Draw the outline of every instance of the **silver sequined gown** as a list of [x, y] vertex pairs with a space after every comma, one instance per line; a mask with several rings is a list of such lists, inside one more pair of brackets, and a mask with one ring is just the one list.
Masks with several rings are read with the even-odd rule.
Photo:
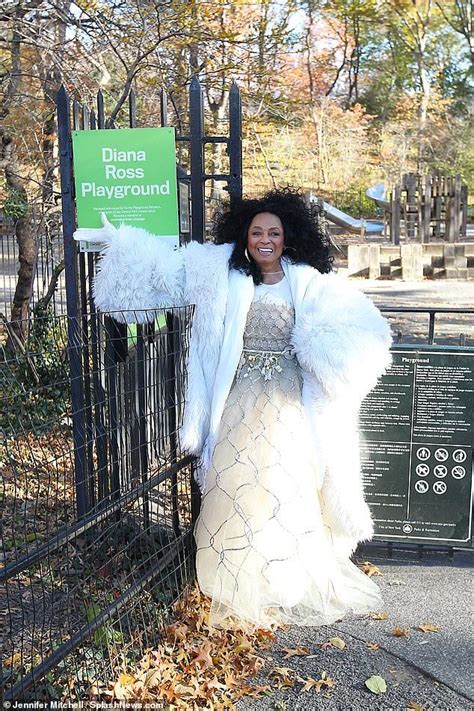
[[377, 586], [347, 559], [338, 559], [332, 547], [331, 531], [322, 524], [319, 496], [320, 476], [302, 403], [299, 365], [291, 350], [290, 335], [295, 317], [288, 284], [284, 280], [278, 284], [257, 286], [247, 319], [242, 357], [226, 404], [194, 534], [197, 547], [196, 567], [200, 590], [211, 598], [210, 623], [216, 627], [232, 627], [235, 621], [254, 627], [268, 628], [274, 623], [309, 625], [330, 624], [349, 611], [362, 612], [378, 609], [381, 603]]

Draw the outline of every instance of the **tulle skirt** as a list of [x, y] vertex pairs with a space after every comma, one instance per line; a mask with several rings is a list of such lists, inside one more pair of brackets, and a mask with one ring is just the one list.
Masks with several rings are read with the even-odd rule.
[[331, 531], [322, 521], [319, 489], [321, 477], [302, 403], [300, 377], [296, 359], [281, 357], [278, 369], [270, 375], [246, 363], [238, 371], [226, 404], [194, 532], [197, 549], [196, 563], [198, 583], [202, 592], [211, 598], [210, 625], [228, 629], [236, 624], [267, 629], [282, 624], [313, 626], [331, 624], [350, 611], [361, 613], [380, 608], [381, 602], [377, 585], [360, 571], [349, 559], [336, 556], [332, 543]]

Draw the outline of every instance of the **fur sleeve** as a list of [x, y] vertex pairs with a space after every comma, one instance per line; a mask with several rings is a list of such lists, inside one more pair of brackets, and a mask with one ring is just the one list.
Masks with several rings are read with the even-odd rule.
[[183, 290], [184, 274], [182, 249], [174, 250], [172, 246], [141, 228], [121, 225], [110, 238], [104, 247], [93, 285], [93, 295], [96, 306], [101, 311], [110, 313], [118, 321], [134, 323], [142, 323], [153, 319], [158, 308], [177, 306], [183, 304]]
[[375, 385], [378, 379], [391, 363], [390, 349], [392, 338], [389, 324], [369, 298], [361, 292], [343, 277], [332, 274], [316, 274], [306, 291], [301, 314], [297, 319], [293, 336], [293, 341], [301, 367], [313, 374], [320, 383], [326, 395], [332, 400], [341, 397], [360, 401]]

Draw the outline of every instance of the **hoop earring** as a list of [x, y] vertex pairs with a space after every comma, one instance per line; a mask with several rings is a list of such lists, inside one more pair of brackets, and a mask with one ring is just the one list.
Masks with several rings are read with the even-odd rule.
[[246, 258], [249, 263], [251, 262], [251, 259], [249, 257], [247, 248], [245, 248], [244, 253]]
[[296, 248], [291, 246], [285, 246], [283, 252], [284, 250], [284, 254], [285, 253], [291, 250], [292, 251], [296, 254], [297, 252]]

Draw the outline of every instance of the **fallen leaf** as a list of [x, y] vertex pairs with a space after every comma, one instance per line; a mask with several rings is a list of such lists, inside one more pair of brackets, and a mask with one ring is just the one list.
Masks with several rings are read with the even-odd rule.
[[119, 680], [113, 685], [113, 699], [116, 700], [123, 701], [128, 699], [131, 689], [128, 689], [121, 684]]
[[176, 695], [174, 685], [174, 681], [173, 681], [168, 688], [162, 686], [160, 690], [160, 695], [163, 699], [164, 696], [167, 700], [167, 701], [171, 703], [176, 699]]
[[146, 671], [143, 683], [145, 689], [152, 688], [158, 686], [161, 682], [161, 670], [157, 669], [151, 669]]
[[20, 652], [15, 652], [17, 653], [12, 654], [4, 660], [4, 666], [8, 668], [12, 667], [16, 667], [21, 661], [22, 656]]
[[272, 694], [275, 692], [270, 685], [263, 685], [259, 686], [245, 686], [245, 692], [246, 696], [251, 696], [258, 697], [262, 695], [262, 694], [267, 696]]
[[122, 673], [121, 675], [120, 673], [118, 680], [121, 685], [125, 688], [134, 684], [136, 680], [136, 678], [132, 675], [126, 673]]
[[269, 676], [288, 676], [292, 674], [293, 674], [293, 669], [285, 667], [275, 667], [269, 672]]
[[344, 640], [339, 637], [335, 636], [337, 637], [333, 637], [328, 640], [332, 646], [340, 650], [343, 650], [346, 646], [346, 644]]
[[374, 620], [387, 620], [389, 616], [387, 612], [371, 612], [370, 614], [369, 612], [369, 617]]
[[365, 681], [365, 685], [372, 693], [377, 694], [381, 694], [386, 692], [387, 686], [384, 678], [377, 675], [373, 675]]
[[253, 648], [251, 644], [248, 639], [247, 639], [242, 635], [237, 635], [238, 643], [233, 650], [238, 653], [242, 652], [246, 652], [253, 651]]
[[367, 648], [371, 651], [377, 651], [380, 647], [381, 646], [377, 643], [369, 642], [366, 643]]
[[295, 648], [288, 648], [284, 647], [282, 651], [286, 652], [284, 659], [286, 659], [295, 656], [305, 656], [309, 654], [309, 649], [306, 647], [302, 646], [298, 646]]
[[205, 666], [214, 666], [212, 658], [210, 654], [211, 648], [211, 643], [205, 643], [199, 651], [197, 655], [193, 660], [193, 663], [203, 662]]
[[291, 668], [283, 667], [274, 667], [269, 673], [269, 677], [273, 678], [278, 687], [278, 688], [293, 687], [295, 682], [294, 676], [295, 676], [294, 672]]
[[406, 711], [429, 711], [429, 707], [426, 707], [415, 702], [410, 702], [408, 706], [406, 707]]
[[417, 629], [423, 632], [438, 632], [441, 628], [437, 625], [427, 623], [425, 624], [420, 625], [415, 629]]
[[173, 639], [178, 639], [184, 641], [186, 641], [189, 630], [186, 625], [178, 624], [171, 624], [167, 626], [166, 631], [169, 638]]
[[311, 689], [315, 689], [318, 694], [322, 688], [328, 689], [332, 688], [337, 684], [326, 672], [322, 672], [321, 678], [317, 680], [311, 677], [304, 678], [302, 677], [297, 677], [297, 680], [303, 683], [303, 687], [300, 689], [299, 693], [310, 691]]
[[[159, 701], [167, 707], [178, 709], [208, 708], [225, 710], [235, 708], [236, 700], [246, 697], [263, 698], [270, 695], [278, 688], [284, 690], [295, 686], [296, 673], [288, 667], [275, 667], [267, 684], [250, 684], [248, 680], [260, 673], [265, 664], [269, 665], [276, 663], [259, 654], [275, 640], [275, 633], [265, 630], [249, 631], [246, 625], [240, 626], [237, 619], [231, 629], [215, 630], [207, 624], [211, 600], [200, 592], [196, 584], [188, 588], [181, 598], [172, 605], [173, 617], [165, 628], [166, 637], [157, 649], [148, 649], [133, 668], [122, 673], [121, 678], [100, 688], [96, 683], [94, 687], [94, 697], [109, 701], [128, 701], [132, 699], [145, 703]], [[307, 657], [307, 648], [297, 646], [284, 651]], [[96, 618], [98, 610], [93, 608], [88, 611], [92, 619]]]
[[225, 683], [228, 688], [235, 688], [239, 685], [238, 684], [234, 676], [229, 673], [225, 675]]
[[408, 637], [409, 635], [409, 630], [405, 628], [403, 628], [396, 626], [391, 632], [392, 636], [397, 637]]
[[314, 679], [314, 678], [309, 677], [305, 679], [303, 678], [299, 678], [298, 680], [304, 683], [299, 692], [300, 693], [301, 693], [309, 691], [313, 688], [316, 688], [316, 690], [319, 694], [320, 689], [319, 684], [319, 680]]
[[374, 575], [380, 576], [383, 574], [382, 573], [378, 567], [372, 563], [368, 561], [366, 561], [358, 566], [362, 571], [364, 573], [370, 578]]

